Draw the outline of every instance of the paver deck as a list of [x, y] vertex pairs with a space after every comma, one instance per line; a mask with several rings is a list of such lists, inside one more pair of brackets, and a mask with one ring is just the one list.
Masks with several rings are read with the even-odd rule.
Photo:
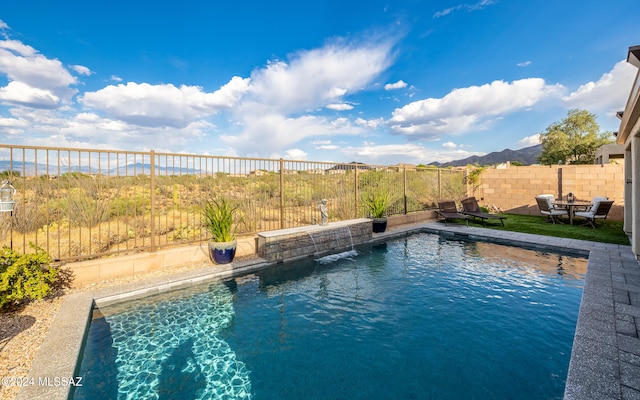
[[[382, 240], [412, 232], [424, 231], [479, 240], [542, 250], [570, 252], [590, 257], [578, 319], [564, 396], [564, 400], [622, 400], [640, 399], [640, 264], [633, 255], [629, 246], [625, 246], [510, 232], [452, 224], [429, 222], [391, 230], [381, 234], [374, 234], [374, 241]], [[148, 295], [164, 288], [171, 288], [213, 278], [210, 270], [159, 279], [94, 293], [83, 293], [69, 296], [64, 302], [34, 363], [29, 377], [70, 377], [74, 375], [93, 301], [107, 303], [129, 298], [132, 294], [137, 296]], [[18, 399], [67, 399], [70, 387], [50, 387], [28, 386], [19, 391]], [[219, 275], [230, 276], [267, 266], [264, 260], [258, 259], [252, 262], [236, 263], [227, 271], [217, 271]]]

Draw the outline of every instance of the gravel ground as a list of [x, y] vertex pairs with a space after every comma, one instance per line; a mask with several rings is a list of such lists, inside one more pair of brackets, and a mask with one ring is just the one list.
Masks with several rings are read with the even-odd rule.
[[[0, 400], [13, 400], [19, 392], [19, 380], [27, 378], [33, 361], [50, 328], [63, 300], [62, 296], [33, 302], [18, 310], [12, 312], [0, 313], [0, 380]], [[185, 272], [210, 266], [209, 262], [204, 262], [185, 266], [165, 269], [157, 271], [98, 282], [82, 286], [68, 290], [67, 293], [94, 290], [128, 283], [139, 280]]]

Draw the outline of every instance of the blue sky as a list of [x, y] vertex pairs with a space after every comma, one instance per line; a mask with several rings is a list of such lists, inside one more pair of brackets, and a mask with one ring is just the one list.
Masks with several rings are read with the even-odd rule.
[[640, 30], [637, 25], [638, 4], [630, 0], [592, 1], [563, 0], [381, 1], [205, 1], [159, 2], [113, 0], [108, 2], [28, 0], [4, 2], [0, 14], [0, 143], [11, 144], [194, 153], [202, 154], [390, 164], [442, 162], [509, 148], [515, 149], [537, 144], [537, 135], [576, 107], [594, 113], [602, 130], [617, 131], [619, 124], [614, 112], [624, 109], [637, 70], [625, 62], [628, 47], [640, 44]]

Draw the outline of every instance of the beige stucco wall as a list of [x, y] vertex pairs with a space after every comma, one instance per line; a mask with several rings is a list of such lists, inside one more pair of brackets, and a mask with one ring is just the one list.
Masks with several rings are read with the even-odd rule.
[[481, 205], [494, 205], [502, 209], [506, 212], [533, 215], [538, 215], [539, 211], [534, 197], [539, 194], [553, 194], [557, 198], [564, 197], [571, 192], [580, 200], [590, 200], [595, 196], [605, 196], [615, 201], [614, 206], [607, 218], [623, 221], [624, 199], [624, 187], [625, 181], [623, 164], [611, 164], [597, 165], [563, 165], [541, 166], [511, 166], [506, 169], [487, 169], [482, 172], [479, 183], [472, 194], [477, 197]]

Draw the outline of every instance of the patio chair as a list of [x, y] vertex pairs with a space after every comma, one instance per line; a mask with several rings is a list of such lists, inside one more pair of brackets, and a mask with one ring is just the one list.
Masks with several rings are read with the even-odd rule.
[[437, 215], [444, 219], [445, 225], [446, 225], [448, 219], [464, 219], [468, 227], [468, 216], [463, 214], [459, 213], [456, 205], [454, 200], [438, 200], [438, 209], [435, 211]]
[[481, 210], [477, 201], [475, 197], [472, 196], [461, 199], [461, 203], [463, 208], [463, 214], [470, 216], [474, 218], [481, 218], [482, 220], [483, 226], [485, 226], [485, 220], [490, 219], [498, 219], [504, 227], [504, 220], [506, 217], [498, 215], [486, 213]]
[[539, 195], [535, 197], [535, 198], [541, 214], [547, 216], [547, 222], [551, 221], [555, 224], [556, 222], [561, 223], [559, 217], [564, 216], [568, 216], [568, 211], [565, 209], [555, 208], [552, 203], [555, 198], [553, 195]]
[[575, 211], [586, 211], [595, 210], [595, 209], [600, 201], [605, 201], [609, 199], [607, 197], [599, 196], [594, 196], [591, 201], [591, 205], [588, 205], [584, 207], [576, 207]]
[[596, 219], [606, 219], [614, 201], [608, 200], [601, 200], [603, 201], [596, 202], [589, 211], [580, 211], [575, 213], [575, 215], [586, 219], [583, 225], [590, 224], [592, 228], [596, 228]]

